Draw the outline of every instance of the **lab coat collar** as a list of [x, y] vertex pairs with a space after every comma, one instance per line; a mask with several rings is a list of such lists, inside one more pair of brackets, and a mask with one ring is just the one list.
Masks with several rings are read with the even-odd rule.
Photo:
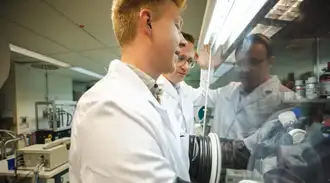
[[150, 90], [149, 90], [147, 86], [137, 74], [126, 64], [119, 60], [115, 60], [110, 63], [108, 74], [109, 75], [113, 75], [123, 87], [121, 88], [124, 90], [132, 90], [132, 95], [134, 95], [139, 98], [146, 98], [149, 102], [161, 116], [168, 127], [169, 129], [175, 137], [178, 137], [179, 132], [177, 128], [175, 128], [174, 123], [170, 122], [174, 120], [174, 118], [168, 114], [167, 110], [160, 105], [160, 104], [152, 94]]
[[[271, 76], [267, 81], [263, 83], [252, 91], [250, 94], [251, 95], [253, 93], [257, 93], [265, 95], [264, 94], [268, 95], [268, 94], [272, 93], [272, 91], [279, 89], [280, 85], [280, 81], [277, 76]], [[246, 93], [242, 84], [239, 87], [239, 92], [243, 95], [250, 95]]]
[[116, 59], [111, 62], [109, 66], [108, 73], [109, 74], [113, 74], [117, 75], [117, 77], [125, 81], [121, 84], [125, 84], [126, 88], [134, 88], [134, 92], [139, 92], [133, 94], [139, 97], [144, 97], [146, 98], [154, 105], [161, 108], [160, 104], [152, 94], [148, 87], [147, 86], [137, 74], [126, 64], [121, 61]]
[[180, 97], [175, 87], [175, 86], [162, 75], [158, 78], [157, 83], [164, 91], [165, 92], [168, 94], [177, 101], [180, 101]]
[[244, 107], [265, 97], [272, 94], [273, 93], [275, 93], [279, 91], [281, 85], [280, 81], [277, 76], [271, 76], [271, 78], [253, 90], [250, 94], [246, 94], [246, 91], [245, 93], [242, 83], [239, 87], [239, 91], [240, 95], [245, 95], [245, 100], [243, 100], [243, 104], [239, 106]]

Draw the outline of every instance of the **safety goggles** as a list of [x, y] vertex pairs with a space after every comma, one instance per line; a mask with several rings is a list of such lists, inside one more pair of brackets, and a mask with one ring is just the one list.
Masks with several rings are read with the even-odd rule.
[[178, 58], [178, 59], [177, 63], [181, 65], [183, 65], [187, 63], [188, 63], [188, 67], [191, 68], [192, 68], [196, 65], [196, 61], [191, 58], [187, 58], [186, 56], [180, 55]]

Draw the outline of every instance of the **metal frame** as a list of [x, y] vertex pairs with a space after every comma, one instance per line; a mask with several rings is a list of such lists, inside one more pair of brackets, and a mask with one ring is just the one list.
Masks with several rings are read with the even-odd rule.
[[36, 131], [41, 130], [39, 129], [38, 110], [38, 106], [43, 105], [47, 105], [47, 108], [50, 104], [53, 111], [53, 116], [56, 118], [53, 120], [53, 124], [52, 129], [53, 131], [57, 131], [57, 127], [56, 120], [57, 122], [56, 115], [56, 106], [59, 105], [76, 106], [77, 103], [74, 101], [47, 101], [45, 102], [36, 102], [35, 105], [35, 109], [36, 125]]
[[229, 55], [235, 50], [240, 41], [244, 39], [244, 38], [256, 25], [264, 20], [264, 18], [271, 9], [275, 6], [278, 1], [276, 0], [268, 0], [256, 15], [244, 29], [235, 41], [230, 45], [228, 45], [228, 41], [224, 44], [226, 47], [222, 56], [225, 61]]

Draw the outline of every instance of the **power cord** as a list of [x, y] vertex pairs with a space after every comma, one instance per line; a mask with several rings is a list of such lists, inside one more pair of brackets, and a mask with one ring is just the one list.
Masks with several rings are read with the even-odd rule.
[[39, 173], [40, 169], [46, 165], [47, 164], [47, 160], [42, 160], [42, 162], [36, 166], [34, 172], [33, 171], [34, 175], [32, 178], [31, 183], [38, 183], [39, 179]]

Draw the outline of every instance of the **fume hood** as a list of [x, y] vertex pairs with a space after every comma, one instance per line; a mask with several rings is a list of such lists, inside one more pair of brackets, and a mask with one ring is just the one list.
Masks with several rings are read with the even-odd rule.
[[303, 0], [256, 0], [252, 1], [240, 0], [208, 0], [202, 26], [198, 49], [199, 50], [206, 44], [210, 44], [211, 48], [211, 54], [213, 53], [221, 47], [222, 51], [222, 55], [220, 59], [224, 60], [224, 63], [215, 71], [214, 76], [218, 78], [222, 76], [232, 69], [235, 65], [234, 51], [236, 48], [238, 43], [247, 35], [253, 33], [261, 33], [269, 37], [271, 37], [281, 30], [285, 26], [289, 23], [296, 20], [299, 16], [299, 12], [298, 7]]

